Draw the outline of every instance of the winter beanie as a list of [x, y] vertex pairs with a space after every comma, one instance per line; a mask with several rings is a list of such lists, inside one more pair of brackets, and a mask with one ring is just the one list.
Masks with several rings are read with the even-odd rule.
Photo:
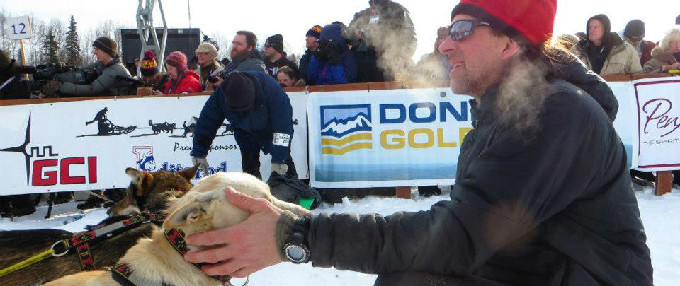
[[151, 76], [155, 75], [159, 72], [158, 65], [156, 61], [154, 53], [150, 50], [146, 50], [144, 57], [140, 63], [140, 71], [143, 76]]
[[320, 38], [321, 33], [323, 29], [322, 28], [320, 25], [315, 25], [307, 31], [306, 35], [307, 37], [310, 36], [317, 38], [317, 39]]
[[187, 69], [187, 58], [185, 54], [179, 51], [175, 51], [171, 53], [166, 57], [166, 63], [176, 68], [181, 71], [183, 71]]
[[488, 22], [493, 28], [498, 30], [511, 37], [520, 35], [527, 39], [531, 44], [538, 45], [547, 41], [552, 35], [555, 16], [556, 12], [557, 0], [523, 0], [519, 1], [507, 0], [461, 0], [459, 4], [454, 7], [451, 14], [451, 18], [458, 14], [465, 14], [475, 17], [480, 20]]
[[645, 24], [643, 21], [636, 19], [637, 20], [632, 20], [628, 22], [624, 30], [624, 37], [625, 37], [631, 40], [636, 41], [642, 40], [643, 37], [644, 39], [645, 33]]
[[271, 47], [280, 53], [283, 53], [283, 38], [281, 34], [276, 34], [266, 39], [264, 46], [269, 47]]
[[244, 111], [249, 109], [253, 105], [255, 98], [255, 90], [253, 81], [241, 72], [235, 71], [228, 74], [221, 85], [221, 89], [222, 95], [226, 97], [226, 102], [229, 108], [235, 111]]
[[212, 44], [208, 42], [202, 42], [195, 51], [195, 53], [207, 53], [213, 59], [217, 58], [218, 56], [218, 51], [216, 47]]
[[96, 47], [109, 55], [113, 58], [116, 58], [118, 54], [117, 49], [117, 45], [115, 41], [107, 37], [99, 37], [93, 42], [93, 46]]

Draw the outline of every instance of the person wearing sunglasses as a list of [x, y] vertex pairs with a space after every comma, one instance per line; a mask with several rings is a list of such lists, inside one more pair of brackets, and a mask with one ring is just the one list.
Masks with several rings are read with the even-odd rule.
[[268, 266], [285, 261], [300, 263], [311, 261], [314, 267], [329, 267], [378, 274], [375, 285], [653, 285], [650, 256], [640, 215], [629, 177], [625, 150], [612, 124], [616, 109], [616, 100], [604, 81], [586, 70], [582, 64], [567, 52], [544, 45], [551, 37], [557, 0], [462, 0], [452, 11], [450, 34], [438, 48], [451, 65], [450, 84], [454, 93], [472, 95], [473, 130], [468, 133], [461, 147], [455, 184], [450, 199], [437, 202], [429, 210], [412, 213], [400, 212], [387, 216], [375, 214], [326, 214], [297, 216], [277, 208], [267, 201], [241, 195], [228, 188], [225, 192], [228, 201], [252, 214], [245, 221], [232, 227], [188, 236], [187, 244], [205, 249], [186, 253], [185, 260], [195, 263], [208, 262], [201, 269], [208, 274], [225, 274], [242, 277]]

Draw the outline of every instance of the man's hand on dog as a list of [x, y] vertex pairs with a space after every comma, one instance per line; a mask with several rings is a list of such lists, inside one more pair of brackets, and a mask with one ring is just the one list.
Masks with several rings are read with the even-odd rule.
[[212, 263], [201, 267], [202, 271], [209, 275], [229, 275], [237, 278], [241, 278], [269, 266], [274, 265], [282, 261], [276, 246], [276, 224], [283, 211], [265, 199], [259, 198], [254, 198], [236, 191], [230, 187], [224, 190], [228, 200], [232, 205], [247, 211], [251, 214], [245, 221], [230, 227], [206, 232], [189, 235], [186, 239], [187, 245], [209, 247], [209, 249], [188, 252], [184, 257], [187, 262], [196, 263]]

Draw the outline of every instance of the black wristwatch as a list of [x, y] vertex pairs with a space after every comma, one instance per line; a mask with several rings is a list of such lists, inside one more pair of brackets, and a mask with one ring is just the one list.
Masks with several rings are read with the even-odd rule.
[[309, 262], [311, 254], [307, 242], [307, 235], [309, 228], [309, 218], [299, 218], [295, 220], [291, 234], [287, 240], [284, 246], [283, 252], [287, 260], [297, 264]]

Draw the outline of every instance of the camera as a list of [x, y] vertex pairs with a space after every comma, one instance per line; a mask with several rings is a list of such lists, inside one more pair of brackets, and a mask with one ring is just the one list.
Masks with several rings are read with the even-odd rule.
[[208, 75], [207, 81], [211, 83], [215, 83], [220, 79], [217, 77], [221, 75], [210, 75], [209, 77]]

